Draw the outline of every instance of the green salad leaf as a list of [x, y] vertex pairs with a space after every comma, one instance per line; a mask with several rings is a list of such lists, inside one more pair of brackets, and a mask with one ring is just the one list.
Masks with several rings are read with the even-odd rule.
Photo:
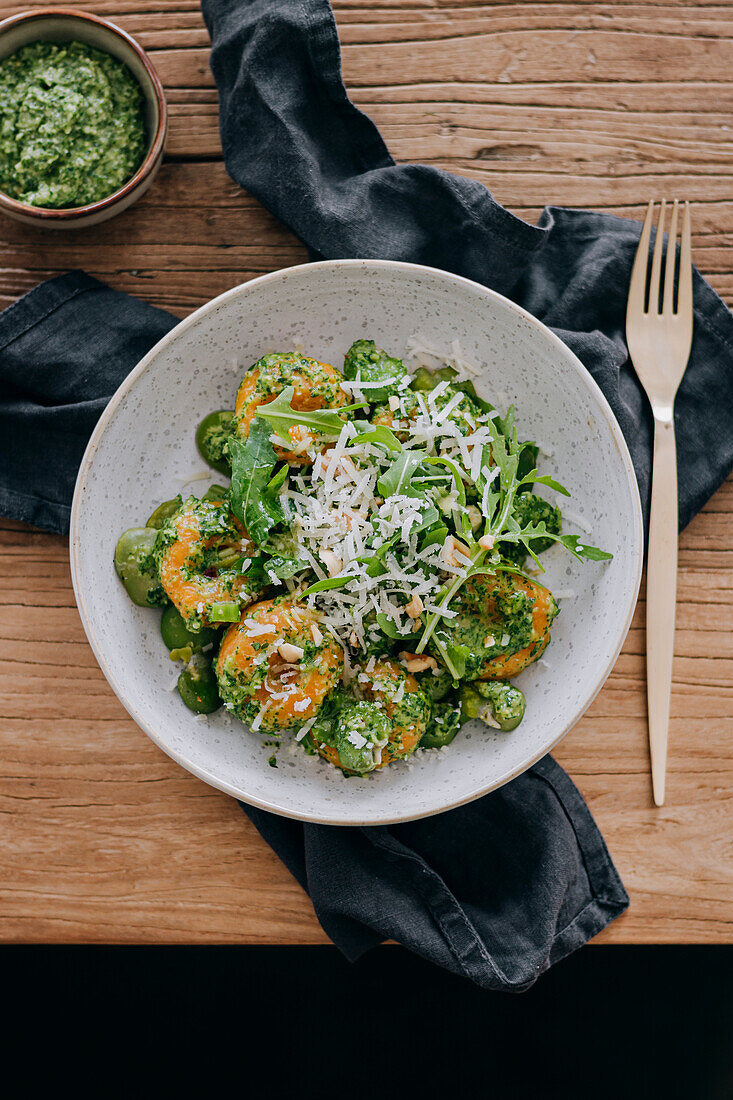
[[402, 451], [392, 464], [377, 481], [377, 488], [380, 495], [385, 498], [396, 495], [409, 496], [419, 498], [424, 496], [424, 491], [412, 485], [412, 478], [416, 471], [421, 467], [426, 456], [425, 451]]
[[384, 425], [373, 425], [361, 432], [349, 442], [355, 445], [363, 443], [371, 443], [383, 446], [388, 450], [398, 452], [402, 451], [402, 445], [399, 440], [391, 429]]
[[439, 631], [434, 634], [434, 643], [455, 684], [466, 676], [466, 663], [471, 654], [471, 650], [467, 645], [448, 641], [445, 635]]
[[376, 613], [376, 620], [383, 634], [391, 639], [406, 642], [412, 640], [418, 636], [417, 632], [401, 633], [392, 619], [383, 612]]
[[289, 558], [278, 555], [271, 556], [264, 554], [251, 558], [251, 563], [246, 572], [249, 578], [263, 584], [269, 583], [273, 575], [280, 580], [289, 579], [310, 568], [309, 563], [304, 560]]
[[385, 574], [388, 570], [383, 563], [387, 553], [396, 545], [399, 540], [399, 535], [395, 535], [374, 549], [373, 553], [361, 555], [354, 560], [367, 566], [366, 572], [369, 577], [376, 577]]
[[520, 482], [520, 487], [532, 486], [536, 484], [544, 485], [567, 497], [571, 495], [569, 491], [560, 483], [548, 475], [538, 475], [536, 467], [523, 477]]
[[287, 465], [277, 474], [273, 475], [277, 460], [270, 438], [270, 433], [266, 423], [255, 418], [252, 422], [247, 440], [243, 441], [233, 435], [229, 442], [229, 453], [232, 464], [232, 476], [230, 506], [233, 513], [245, 527], [250, 538], [261, 547], [267, 547], [272, 529], [285, 521], [284, 513], [279, 500], [279, 495], [288, 472]]
[[306, 411], [293, 409], [291, 404], [295, 393], [294, 387], [290, 386], [285, 389], [272, 401], [258, 407], [256, 411], [256, 418], [266, 421], [284, 446], [292, 448], [292, 440], [288, 433], [292, 426], [302, 426], [312, 430], [322, 438], [337, 439], [346, 422], [341, 414], [366, 407], [364, 402], [344, 406], [338, 410], [321, 409]]
[[314, 583], [300, 593], [300, 596], [303, 597], [320, 592], [337, 589], [343, 587], [356, 577], [352, 575], [345, 575], [336, 577], [323, 579]]
[[442, 545], [450, 533], [448, 527], [441, 522], [436, 522], [428, 527], [423, 533], [423, 536], [420, 542], [420, 552], [432, 545]]
[[575, 534], [561, 534], [549, 530], [545, 522], [541, 521], [521, 528], [515, 532], [509, 531], [502, 536], [504, 541], [522, 543], [539, 566], [543, 568], [536, 554], [530, 544], [532, 540], [539, 538], [547, 539], [562, 545], [568, 550], [579, 560], [605, 561], [613, 559], [613, 554], [587, 544], [581, 537]]
[[426, 452], [422, 450], [401, 452], [392, 464], [377, 481], [377, 491], [386, 499], [392, 496], [405, 496], [424, 501], [421, 510], [421, 522], [412, 527], [412, 533], [419, 533], [429, 528], [439, 520], [440, 515], [423, 485], [414, 483], [416, 473], [421, 472], [429, 478], [428, 471], [424, 465], [424, 461], [427, 457]]
[[[484, 534], [493, 545], [503, 542], [521, 544], [542, 569], [541, 565], [531, 543], [539, 538], [561, 543], [578, 559], [609, 560], [613, 555], [584, 543], [575, 535], [563, 535], [548, 528], [545, 522], [520, 524], [514, 513], [515, 502], [520, 489], [531, 482], [544, 484], [567, 494], [566, 490], [551, 478], [537, 475], [535, 463], [537, 451], [534, 444], [518, 441], [513, 405], [504, 418], [494, 417], [495, 432], [490, 446], [485, 447], [481, 466], [482, 472], [477, 486], [484, 506], [485, 525]], [[468, 569], [443, 587], [439, 594], [438, 609], [429, 616], [415, 652], [421, 653], [434, 633], [444, 611], [465, 582], [472, 576], [495, 572], [499, 564], [497, 551], [489, 558], [489, 551], [466, 537], [471, 559]], [[451, 672], [460, 667], [460, 654], [451, 654], [444, 645], [440, 654]], [[521, 460], [528, 451], [533, 455], [531, 466], [520, 471]]]

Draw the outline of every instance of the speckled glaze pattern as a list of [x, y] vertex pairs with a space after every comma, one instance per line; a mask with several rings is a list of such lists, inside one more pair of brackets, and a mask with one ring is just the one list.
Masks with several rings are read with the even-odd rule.
[[[290, 268], [249, 282], [220, 296], [181, 323], [148, 354], [118, 390], [96, 428], [80, 468], [71, 518], [71, 556], [74, 587], [86, 633], [107, 679], [134, 719], [165, 752], [203, 780], [247, 802], [296, 818], [335, 824], [382, 824], [434, 814], [480, 796], [515, 777], [552, 748], [584, 712], [609, 674], [629, 627], [640, 581], [643, 535], [636, 480], [624, 439], [602, 394], [573, 354], [538, 321], [496, 293], [462, 278], [420, 266], [386, 261], [340, 260]], [[546, 465], [573, 493], [567, 508], [581, 526], [568, 521], [567, 530], [593, 529], [588, 541], [614, 552], [613, 562], [580, 564], [556, 547], [546, 555], [546, 582], [559, 597], [560, 609], [545, 658], [517, 678], [527, 697], [526, 720], [507, 734], [476, 725], [466, 727], [447, 750], [416, 752], [409, 765], [397, 764], [366, 777], [345, 779], [338, 771], [287, 742], [279, 751], [277, 769], [267, 765], [273, 749], [223, 710], [207, 717], [192, 715], [174, 690], [178, 669], [170, 660], [159, 634], [159, 611], [139, 609], [130, 602], [112, 567], [113, 551], [120, 531], [141, 524], [159, 502], [184, 489], [201, 494], [218, 475], [189, 480], [205, 470], [194, 444], [194, 429], [205, 412], [231, 406], [242, 370], [266, 352], [302, 346], [310, 356], [339, 365], [353, 340], [367, 336], [396, 354], [405, 354], [408, 338], [416, 332], [447, 350], [457, 337], [466, 353], [486, 366], [478, 388], [498, 406], [514, 402], [521, 436], [534, 439], [551, 456]], [[600, 740], [593, 748], [602, 757], [605, 748]]]

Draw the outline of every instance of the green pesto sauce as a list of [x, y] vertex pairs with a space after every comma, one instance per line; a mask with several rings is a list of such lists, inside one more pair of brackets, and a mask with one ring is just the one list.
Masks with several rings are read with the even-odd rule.
[[59, 45], [41, 41], [24, 47], [0, 62], [0, 189], [12, 198], [39, 207], [74, 207], [104, 199], [122, 186], [138, 169], [146, 150], [146, 130], [143, 115], [143, 93], [125, 64], [105, 53], [78, 42]]
[[287, 388], [303, 381], [307, 382], [309, 391], [315, 407], [316, 402], [327, 408], [344, 404], [346, 399], [338, 384], [342, 376], [334, 369], [328, 370], [320, 362], [295, 352], [288, 353], [272, 353], [264, 356], [254, 364], [248, 374], [257, 371], [256, 394], [266, 396], [277, 396]]
[[[454, 604], [456, 617], [445, 622], [436, 632], [443, 644], [453, 644], [467, 647], [465, 678], [470, 680], [486, 672], [489, 662], [498, 657], [507, 657], [527, 648], [534, 640], [541, 648], [543, 639], [535, 637], [533, 621], [534, 600], [513, 584], [511, 574], [503, 573], [498, 575], [489, 594], [483, 584], [469, 581], [461, 591]], [[552, 601], [547, 617], [550, 624], [557, 613], [557, 605]], [[534, 654], [534, 648], [527, 657], [528, 664]]]
[[[200, 583], [202, 610], [180, 610], [189, 631], [199, 632], [204, 625], [204, 610], [208, 613], [212, 604], [227, 599], [244, 607], [258, 595], [263, 587], [257, 576], [250, 578], [241, 571], [248, 558], [241, 548], [241, 534], [233, 524], [226, 503], [200, 500], [191, 495], [173, 514], [164, 519], [156, 537], [152, 557], [156, 573], [160, 576], [166, 556], [171, 547], [182, 537], [189, 540], [189, 549], [185, 559], [178, 571], [183, 581]], [[187, 533], [192, 527], [198, 529], [198, 537], [190, 540]]]

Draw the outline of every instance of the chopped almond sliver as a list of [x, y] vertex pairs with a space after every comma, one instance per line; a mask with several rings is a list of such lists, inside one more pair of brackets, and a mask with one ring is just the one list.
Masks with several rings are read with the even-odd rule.
[[342, 561], [332, 550], [320, 550], [320, 557], [327, 570], [330, 577], [336, 576], [340, 571], [342, 567]]
[[467, 565], [470, 560], [470, 553], [467, 546], [451, 535], [444, 542], [441, 552], [441, 557], [445, 564], [455, 567], [461, 567]]
[[466, 508], [466, 512], [468, 516], [471, 527], [474, 532], [481, 524], [483, 517], [479, 508], [474, 505], [468, 505]]
[[424, 609], [424, 605], [422, 600], [419, 595], [414, 595], [408, 604], [406, 605], [405, 610], [408, 616], [413, 619], [417, 619]]
[[494, 536], [488, 534], [481, 537], [478, 541], [480, 547], [485, 550], [492, 550], [495, 544], [495, 540]]
[[298, 646], [290, 643], [284, 643], [278, 647], [278, 654], [288, 663], [294, 663], [300, 661], [304, 655], [304, 649]]
[[403, 650], [399, 655], [401, 661], [408, 672], [413, 673], [419, 672], [438, 667], [436, 659], [431, 656], [413, 654]]

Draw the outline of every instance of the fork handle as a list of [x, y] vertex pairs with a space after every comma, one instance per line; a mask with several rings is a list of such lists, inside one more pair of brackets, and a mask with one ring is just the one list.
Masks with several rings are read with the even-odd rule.
[[646, 623], [648, 720], [653, 794], [655, 804], [660, 807], [664, 802], [671, 687], [673, 666], [678, 546], [678, 498], [676, 445], [672, 410], [667, 418], [666, 409], [662, 416], [655, 415], [651, 508], [648, 553]]

